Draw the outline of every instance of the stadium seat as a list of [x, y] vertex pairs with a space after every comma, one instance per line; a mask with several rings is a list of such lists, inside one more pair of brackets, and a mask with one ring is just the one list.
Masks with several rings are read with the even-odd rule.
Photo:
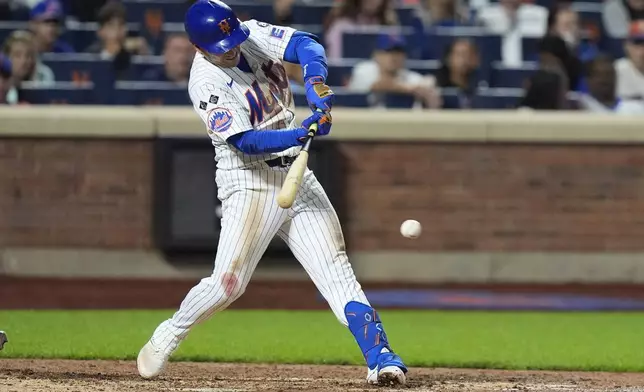
[[102, 60], [99, 55], [83, 53], [75, 54], [43, 54], [41, 58], [44, 63], [52, 69], [57, 81], [71, 82], [77, 85], [84, 85], [90, 82], [95, 86], [96, 95], [93, 99], [93, 103], [99, 103], [108, 104], [111, 99], [111, 93], [115, 79], [112, 60]]
[[588, 11], [579, 11], [579, 15], [580, 19], [582, 25], [588, 24], [592, 24], [598, 26], [602, 26], [602, 14], [601, 10], [594, 11], [593, 9]]
[[325, 17], [331, 9], [331, 5], [317, 4], [313, 4], [309, 5], [295, 5], [292, 10], [293, 12], [293, 22], [299, 24], [303, 24], [322, 25]]
[[190, 107], [192, 105], [187, 90], [187, 86], [164, 82], [120, 81], [116, 83], [115, 92], [115, 104], [120, 105], [157, 105], [180, 106], [186, 106]]
[[[369, 107], [368, 99], [367, 95], [363, 94], [358, 94], [346, 92], [342, 91], [342, 89], [334, 89], [335, 99], [334, 106], [343, 107]], [[294, 98], [295, 106], [300, 107], [308, 107], [308, 103], [304, 94], [300, 94], [294, 93]]]
[[[347, 33], [343, 34], [343, 40], [342, 49], [344, 58], [359, 58], [361, 59], [370, 58], [375, 49], [378, 36], [384, 32], [390, 32], [394, 33], [398, 30], [382, 26], [378, 28], [365, 28], [364, 32]], [[402, 33], [404, 37], [409, 40], [411, 36], [410, 33]]]
[[385, 105], [387, 108], [406, 109], [411, 109], [414, 105], [415, 101], [414, 97], [409, 95], [395, 94], [385, 94]]
[[471, 104], [473, 109], [488, 109], [492, 110], [507, 109], [512, 109], [516, 108], [520, 99], [523, 95], [523, 89], [498, 88], [500, 89], [489, 88], [478, 91], [473, 98]]
[[606, 38], [604, 41], [604, 45], [607, 53], [608, 53], [616, 59], [621, 58], [625, 56], [624, 43], [622, 39]]
[[164, 58], [161, 56], [133, 56], [130, 68], [127, 75], [126, 80], [140, 81], [144, 73], [149, 69], [163, 67], [164, 63]]
[[436, 27], [427, 35], [425, 45], [423, 49], [423, 59], [442, 59], [447, 48], [455, 39], [463, 38], [472, 40], [476, 45], [480, 54], [481, 64], [484, 66], [495, 61], [501, 60], [501, 37], [496, 35], [489, 35], [479, 28], [467, 27]]
[[538, 69], [537, 64], [532, 62], [526, 63], [520, 68], [508, 67], [499, 62], [492, 63], [490, 82], [490, 87], [522, 88], [526, 79]]
[[37, 87], [23, 86], [21, 89], [21, 100], [33, 104], [40, 104], [47, 105], [56, 104], [87, 105], [96, 104], [95, 98], [94, 87], [91, 83], [85, 86], [77, 86], [71, 83], [65, 82], [57, 83], [52, 86], [42, 87]]
[[415, 9], [411, 7], [400, 7], [396, 9], [397, 16], [400, 24], [404, 26], [410, 26], [414, 24], [414, 20], [416, 17]]
[[349, 81], [351, 77], [352, 73], [353, 65], [330, 65], [328, 71], [327, 84], [331, 86], [345, 86]]
[[442, 109], [447, 110], [454, 110], [458, 109], [469, 108], [470, 105], [468, 97], [460, 93], [458, 89], [452, 88], [446, 88], [441, 90], [441, 97], [443, 101]]
[[62, 54], [46, 53], [41, 56], [42, 62], [51, 68], [55, 75], [57, 80], [62, 81], [71, 81], [79, 83], [92, 80], [96, 84], [102, 84], [104, 78], [106, 83], [113, 82], [113, 68], [112, 61], [101, 59], [100, 55], [96, 54], [81, 53], [75, 54]]
[[541, 38], [525, 37], [522, 40], [522, 56], [524, 62], [533, 62], [538, 60], [538, 50], [539, 42]]

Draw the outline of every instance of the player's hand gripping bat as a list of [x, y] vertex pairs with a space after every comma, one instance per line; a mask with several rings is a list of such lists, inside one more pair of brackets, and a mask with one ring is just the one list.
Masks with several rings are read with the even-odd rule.
[[307, 167], [310, 147], [318, 129], [318, 123], [316, 122], [310, 126], [306, 141], [299, 154], [291, 166], [277, 198], [278, 203], [281, 208], [286, 209], [290, 208], [293, 204], [302, 181], [304, 173]]

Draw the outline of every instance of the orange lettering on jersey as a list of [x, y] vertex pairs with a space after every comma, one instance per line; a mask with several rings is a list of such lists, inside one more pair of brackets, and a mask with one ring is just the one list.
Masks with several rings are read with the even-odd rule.
[[272, 60], [267, 63], [262, 64], [261, 68], [265, 75], [274, 83], [281, 89], [285, 89], [289, 87], [289, 82], [287, 74], [285, 69], [280, 63], [274, 63]]
[[261, 68], [267, 78], [271, 81], [270, 88], [274, 95], [287, 106], [290, 106], [291, 98], [289, 80], [285, 69], [281, 63], [274, 63], [272, 60], [267, 63], [262, 64]]
[[250, 121], [253, 126], [261, 123], [264, 121], [265, 115], [268, 115], [272, 113], [278, 105], [277, 99], [273, 92], [269, 92], [270, 97], [266, 96], [260, 86], [258, 81], [254, 81], [251, 85], [252, 89], [248, 89], [245, 93], [245, 96], [248, 102], [250, 110]]
[[251, 89], [249, 89], [245, 92], [245, 96], [248, 102], [250, 111], [250, 121], [253, 126], [263, 122], [263, 106]]

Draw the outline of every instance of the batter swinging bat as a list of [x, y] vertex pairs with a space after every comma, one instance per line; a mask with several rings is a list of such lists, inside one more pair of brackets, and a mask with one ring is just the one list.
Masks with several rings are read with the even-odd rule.
[[302, 181], [303, 175], [307, 167], [310, 146], [318, 128], [318, 124], [315, 123], [310, 126], [306, 142], [299, 154], [291, 166], [281, 189], [277, 197], [278, 204], [281, 208], [286, 209], [290, 208], [293, 204]]

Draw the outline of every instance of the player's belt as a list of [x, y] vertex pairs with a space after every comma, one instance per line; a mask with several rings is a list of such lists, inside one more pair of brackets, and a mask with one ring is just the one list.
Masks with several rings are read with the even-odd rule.
[[295, 161], [296, 157], [284, 156], [273, 159], [265, 161], [266, 164], [270, 167], [288, 167]]

